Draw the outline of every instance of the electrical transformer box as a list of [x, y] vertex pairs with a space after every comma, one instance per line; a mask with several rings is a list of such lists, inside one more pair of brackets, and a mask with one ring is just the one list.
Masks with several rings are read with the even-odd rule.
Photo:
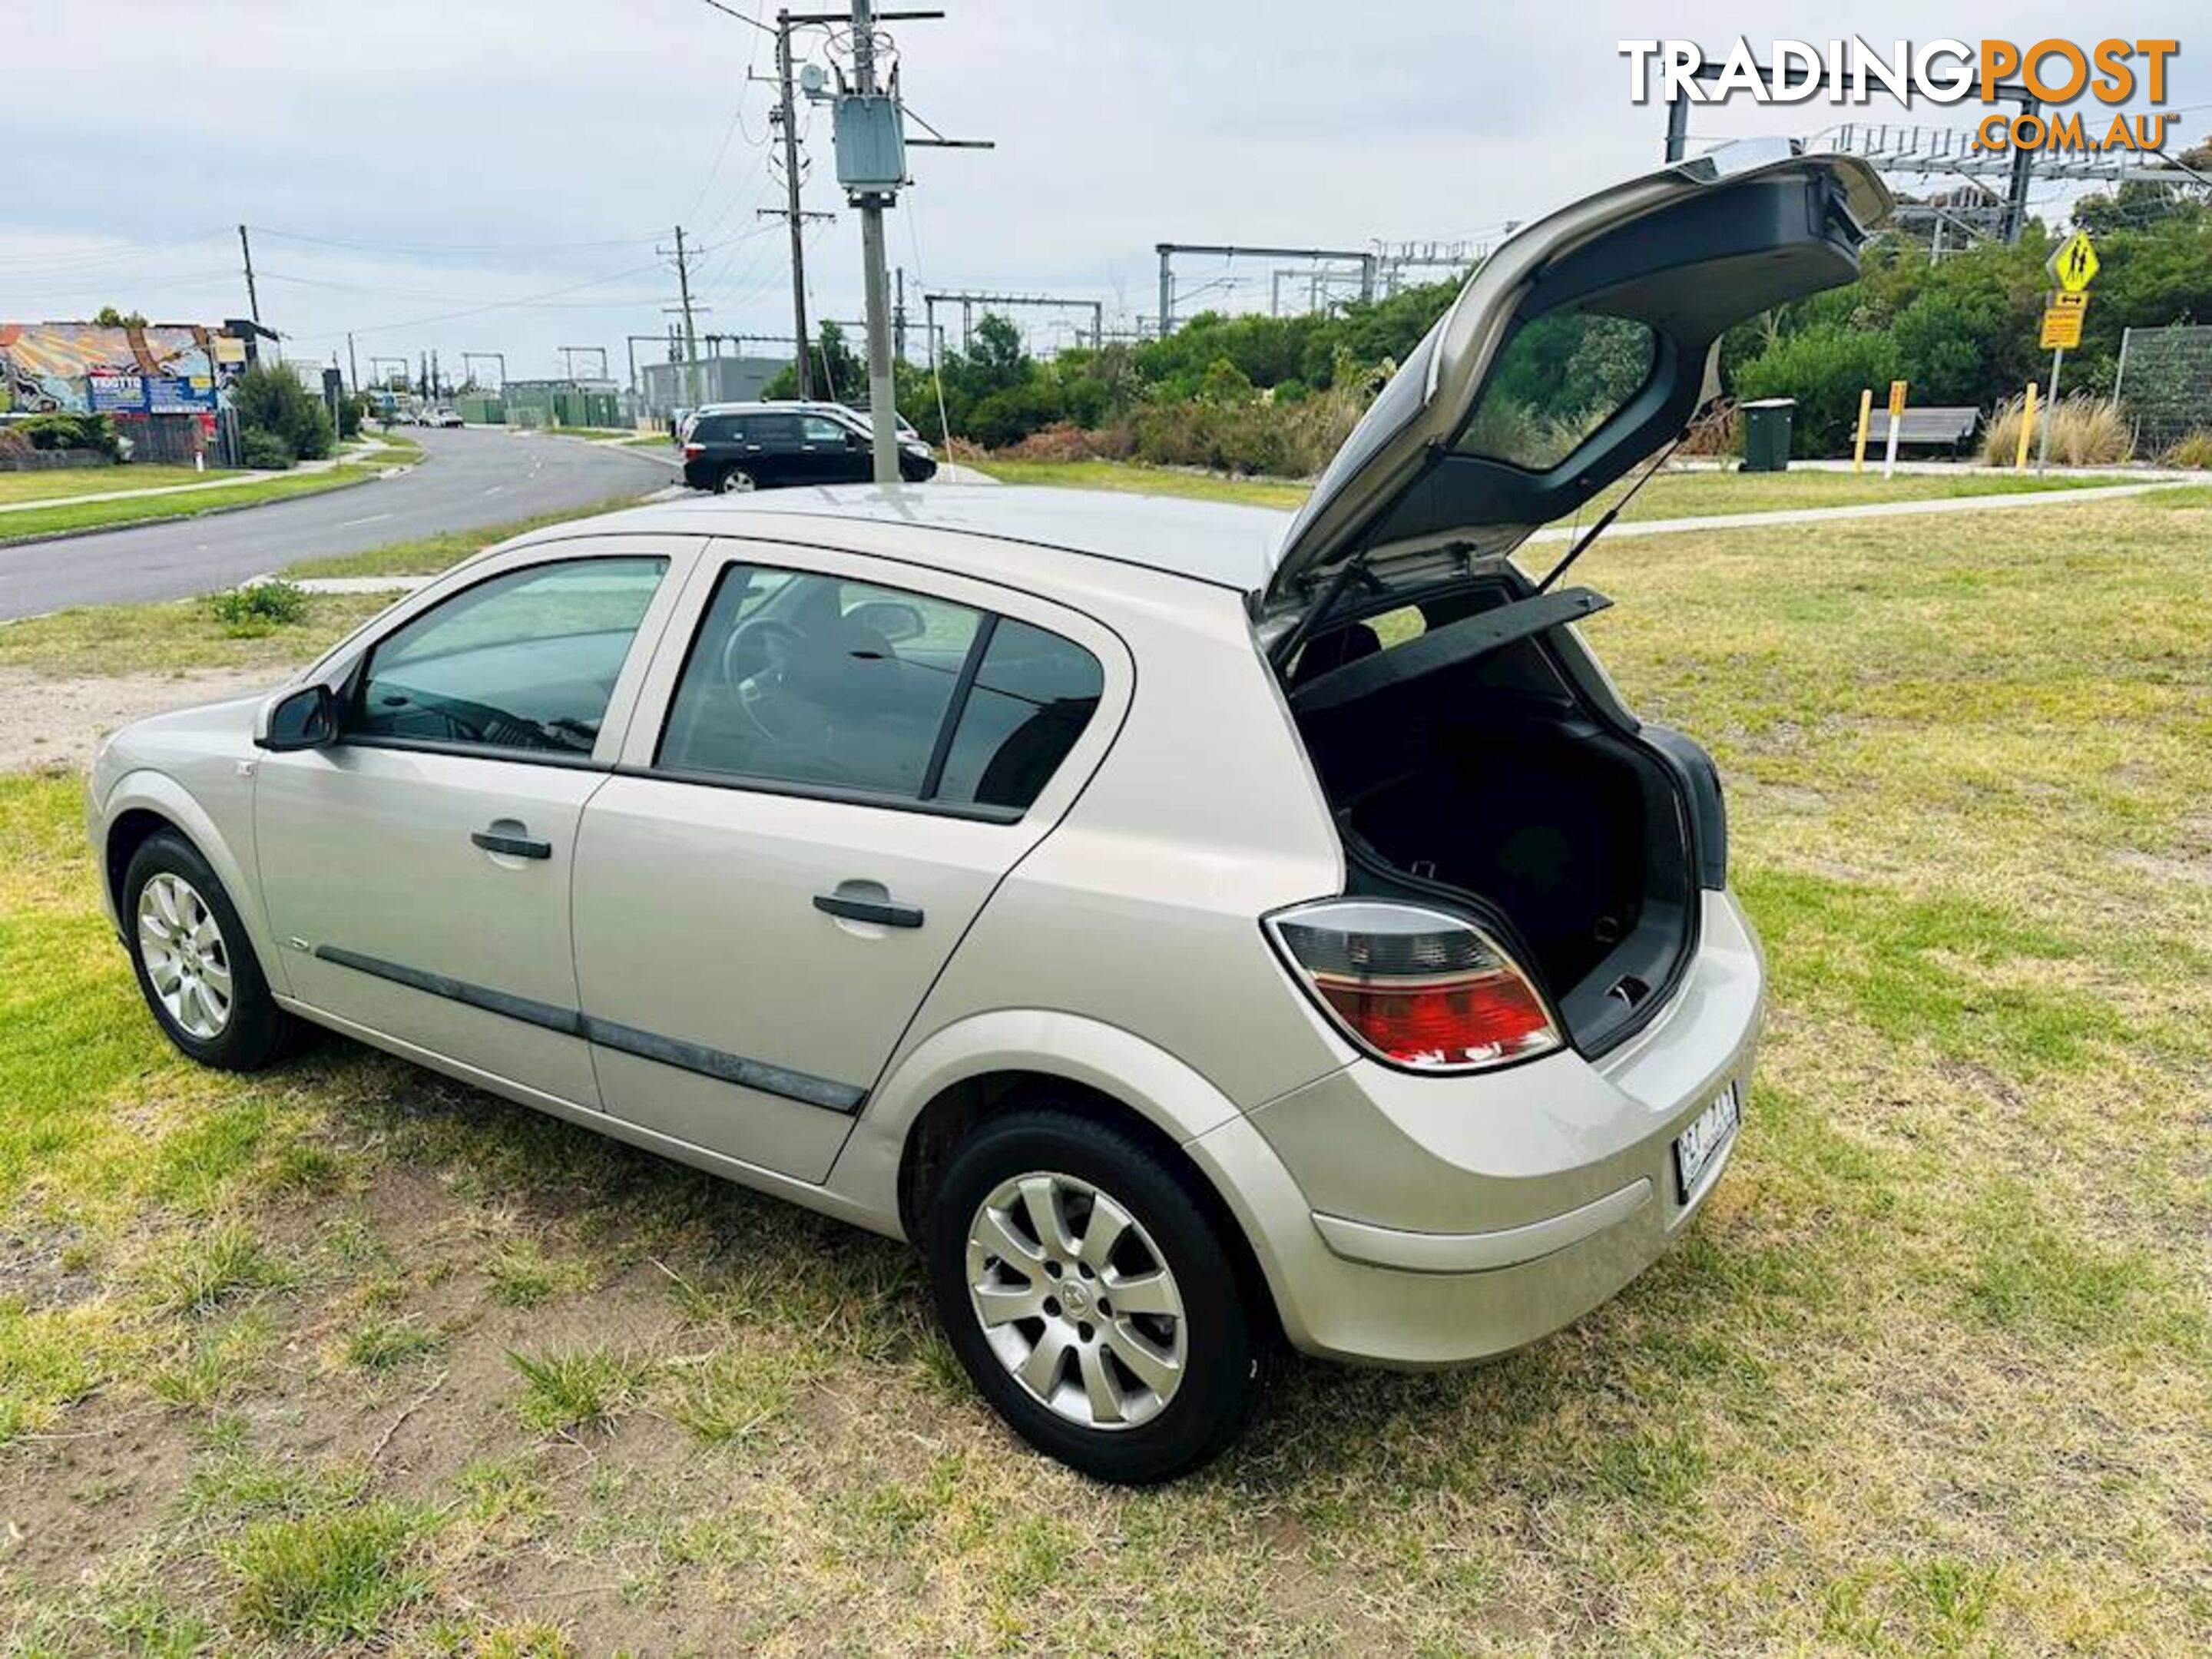
[[902, 109], [894, 96], [880, 94], [845, 94], [836, 98], [834, 107], [834, 145], [838, 183], [852, 196], [895, 194], [906, 182]]

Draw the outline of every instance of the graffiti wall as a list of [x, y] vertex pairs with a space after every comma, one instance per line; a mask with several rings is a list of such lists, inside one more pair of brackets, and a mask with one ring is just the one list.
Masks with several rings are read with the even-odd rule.
[[213, 410], [217, 373], [234, 373], [236, 343], [198, 325], [161, 325], [133, 328], [64, 323], [0, 324], [0, 413], [95, 412], [165, 414]]

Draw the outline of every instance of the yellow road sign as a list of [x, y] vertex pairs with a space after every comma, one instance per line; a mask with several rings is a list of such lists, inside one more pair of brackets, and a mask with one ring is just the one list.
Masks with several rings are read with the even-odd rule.
[[2080, 294], [2087, 289], [2101, 266], [2087, 232], [2077, 229], [2052, 255], [2046, 267], [2059, 289], [2069, 294]]
[[1902, 416], [1905, 410], [1908, 384], [1905, 380], [1896, 380], [1890, 384], [1888, 401], [1888, 413], [1893, 421]]
[[2070, 292], [2060, 291], [2049, 295], [2047, 305], [2051, 308], [2086, 311], [2087, 295], [2086, 292]]
[[2039, 346], [2046, 349], [2071, 349], [2079, 348], [2081, 340], [2084, 311], [2081, 307], [2053, 306], [2045, 310], [2043, 316]]

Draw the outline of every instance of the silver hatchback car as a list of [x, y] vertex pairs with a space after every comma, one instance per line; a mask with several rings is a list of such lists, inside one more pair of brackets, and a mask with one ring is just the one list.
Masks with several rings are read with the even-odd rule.
[[1609, 190], [1531, 226], [1498, 250], [1391, 382], [1297, 516], [1158, 499], [988, 487], [800, 491], [654, 507], [536, 533], [471, 559], [360, 630], [283, 692], [142, 721], [114, 737], [93, 769], [88, 815], [111, 909], [154, 1016], [187, 1054], [238, 1070], [269, 1064], [306, 1023], [334, 1029], [511, 1098], [921, 1246], [938, 1314], [976, 1386], [1029, 1442], [1097, 1477], [1148, 1482], [1194, 1468], [1234, 1438], [1277, 1338], [1305, 1352], [1412, 1367], [1471, 1361], [1528, 1344], [1605, 1301], [1665, 1250], [1710, 1194], [1733, 1149], [1761, 1018], [1761, 955], [1728, 885], [1722, 795], [1705, 751], [1626, 710], [1571, 624], [1606, 601], [1510, 562], [1517, 546], [1664, 447], [1700, 403], [1722, 331], [1790, 295], [1849, 281], [1887, 197], [1845, 157], [1692, 162]]

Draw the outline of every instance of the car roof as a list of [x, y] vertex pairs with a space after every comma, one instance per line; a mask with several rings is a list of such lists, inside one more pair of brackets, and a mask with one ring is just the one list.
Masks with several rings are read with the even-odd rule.
[[[592, 519], [580, 526], [591, 534], [663, 533], [792, 537], [799, 527], [779, 520], [830, 521], [896, 531], [946, 533], [1063, 550], [1249, 592], [1265, 586], [1290, 514], [1269, 509], [1136, 493], [933, 482], [917, 486], [860, 485], [791, 488], [665, 501]], [[527, 541], [573, 538], [580, 526], [536, 532]]]

